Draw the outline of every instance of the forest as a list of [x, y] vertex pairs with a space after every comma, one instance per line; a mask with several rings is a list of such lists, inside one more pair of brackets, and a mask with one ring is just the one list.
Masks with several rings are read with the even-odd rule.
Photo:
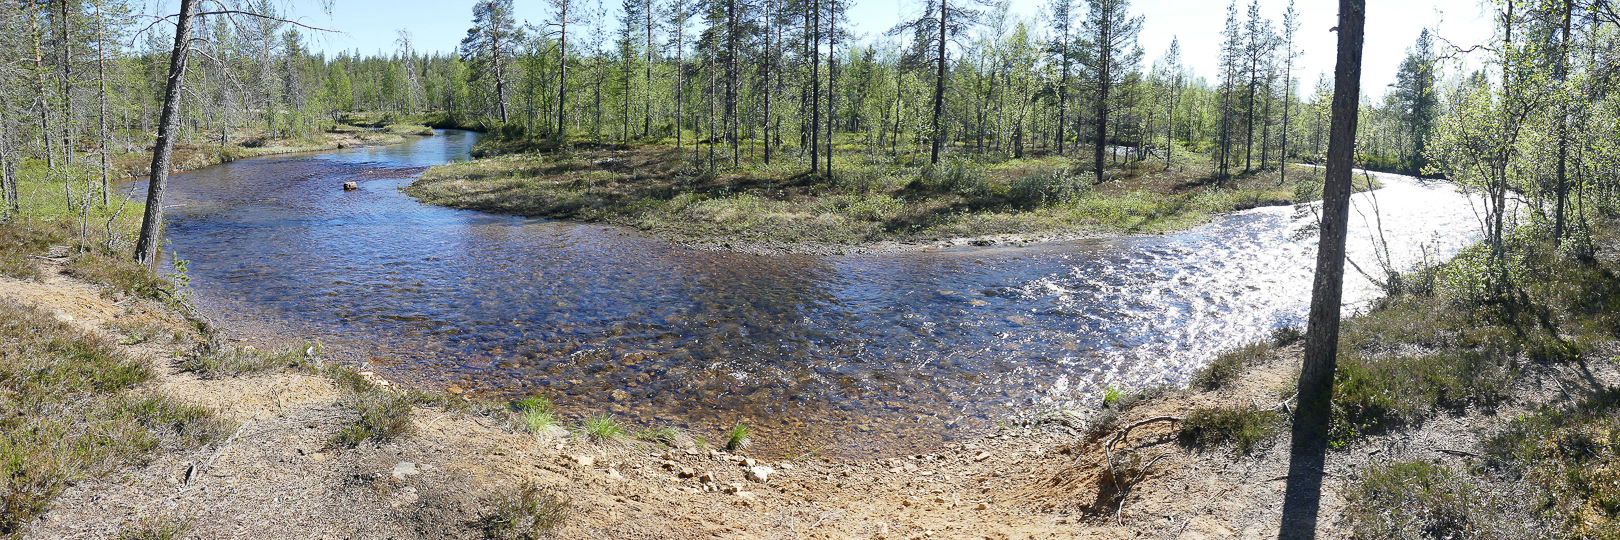
[[[1054, 230], [1138, 238], [1190, 228], [1233, 210], [1293, 204], [1304, 234], [1338, 235], [1318, 262], [1344, 257], [1349, 194], [1380, 187], [1342, 164], [1421, 178], [1401, 180], [1461, 189], [1477, 220], [1478, 243], [1413, 267], [1396, 266], [1380, 230], [1371, 265], [1354, 267], [1382, 296], [1339, 327], [1342, 259], [1306, 330], [1279, 326], [1269, 338], [1198, 361], [1169, 388], [1096, 387], [1102, 404], [1076, 416], [1056, 409], [994, 419], [993, 439], [951, 439], [963, 494], [1039, 477], [1001, 471], [1055, 456], [1037, 494], [1007, 486], [1026, 502], [1057, 493], [1093, 516], [1084, 526], [1125, 527], [1136, 485], [1182, 494], [1152, 467], [1165, 456], [1206, 479], [1230, 472], [1211, 447], [1288, 471], [1289, 457], [1274, 448], [1290, 419], [1308, 418], [1320, 474], [1348, 458], [1340, 512], [1361, 537], [1523, 537], [1611, 538], [1620, 527], [1619, 393], [1609, 385], [1620, 326], [1615, 220], [1620, 214], [1620, 8], [1607, 0], [1483, 0], [1494, 33], [1485, 43], [1456, 43], [1429, 29], [1413, 37], [1390, 87], [1362, 90], [1356, 77], [1301, 72], [1301, 18], [1292, 3], [1231, 0], [1216, 43], [1172, 42], [1164, 51], [1143, 51], [1138, 38], [1154, 18], [1127, 0], [1045, 0], [1034, 16], [1018, 13], [1010, 0], [916, 0], [909, 19], [871, 35], [854, 32], [849, 0], [543, 0], [544, 19], [518, 21], [512, 0], [477, 0], [456, 50], [420, 50], [410, 29], [398, 29], [390, 50], [321, 52], [316, 44], [333, 32], [276, 0], [183, 0], [154, 14], [132, 0], [0, 0], [0, 285], [46, 289], [70, 278], [97, 285], [118, 315], [131, 297], [182, 314], [144, 327], [107, 325], [124, 343], [86, 336], [21, 303], [0, 302], [0, 325], [21, 353], [0, 349], [0, 403], [23, 412], [0, 420], [1, 503], [0, 536], [74, 521], [41, 519], [82, 470], [100, 477], [168, 448], [225, 450], [237, 437], [206, 408], [135, 399], [157, 375], [122, 349], [175, 335], [164, 351], [199, 385], [270, 373], [321, 380], [289, 421], [278, 386], [263, 421], [338, 434], [314, 446], [289, 447], [272, 469], [348, 460], [336, 484], [394, 490], [422, 472], [391, 454], [386, 472], [352, 473], [387, 444], [409, 445], [412, 410], [434, 408], [515, 441], [575, 486], [630, 475], [687, 518], [720, 507], [691, 501], [725, 494], [745, 509], [786, 500], [742, 489], [794, 474], [826, 476], [796, 496], [811, 500], [836, 486], [847, 503], [867, 500], [847, 471], [810, 465], [825, 446], [796, 450], [779, 471], [741, 454], [753, 440], [743, 418], [688, 429], [726, 432], [725, 452], [670, 425], [631, 434], [608, 413], [558, 412], [580, 381], [548, 376], [527, 395], [397, 390], [363, 362], [357, 370], [321, 360], [321, 343], [268, 353], [233, 347], [187, 297], [187, 261], [160, 257], [168, 175], [262, 155], [394, 144], [459, 129], [478, 133], [450, 164], [404, 167], [414, 182], [388, 188], [428, 205], [624, 225], [725, 254], [692, 275], [757, 271], [742, 257], [799, 251], [832, 256], [889, 241], [928, 247], [1067, 239]], [[722, 351], [749, 335], [725, 313], [610, 322], [568, 320], [567, 354], [480, 350], [457, 374], [556, 366], [646, 378], [605, 392], [618, 415], [649, 403], [654, 353], [586, 351], [592, 340], [675, 339], [706, 323], [724, 332], [703, 345]], [[450, 527], [499, 527], [482, 505], [549, 509], [562, 524], [567, 504], [528, 483], [507, 501], [467, 503]], [[1022, 288], [998, 286], [975, 296], [964, 286], [922, 292], [956, 318], [1024, 299]], [[1079, 320], [1080, 312], [1021, 306], [983, 320], [1017, 333], [1040, 316]], [[877, 516], [968, 503], [896, 488]], [[1202, 509], [1176, 508], [1175, 519], [1196, 519], [1229, 492], [1257, 501], [1277, 493], [1239, 483], [1210, 491]], [[947, 458], [914, 454], [867, 468], [890, 481]], [[1461, 442], [1436, 454], [1371, 446], [1421, 435]], [[1040, 428], [1072, 438], [1008, 462]], [[761, 382], [723, 373], [703, 382], [733, 397]], [[616, 492], [599, 496], [589, 528], [621, 518]], [[552, 323], [514, 318], [482, 324], [505, 337]], [[600, 458], [563, 448], [632, 438], [666, 452], [602, 444]], [[471, 436], [470, 451], [441, 461], [490, 462], [486, 439]], [[692, 304], [728, 309], [754, 300], [723, 286], [723, 299]], [[868, 381], [842, 373], [813, 375], [853, 389]], [[1003, 518], [1051, 524], [1049, 507]], [[1216, 72], [1188, 69], [1190, 55], [1213, 55]], [[387, 263], [439, 266], [439, 257], [413, 254]], [[217, 272], [233, 275], [275, 270], [255, 262]], [[139, 446], [111, 444], [111, 432], [140, 434]], [[1168, 532], [1187, 523], [1138, 512]], [[186, 461], [183, 483], [210, 476]], [[704, 470], [724, 461], [725, 488]], [[1126, 423], [1132, 407], [1163, 413]], [[537, 271], [524, 275], [551, 287], [557, 276]], [[58, 371], [42, 363], [92, 363]]]

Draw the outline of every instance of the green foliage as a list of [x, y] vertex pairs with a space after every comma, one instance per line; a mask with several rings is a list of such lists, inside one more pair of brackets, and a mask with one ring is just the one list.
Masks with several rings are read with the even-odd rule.
[[648, 429], [637, 432], [635, 438], [641, 441], [650, 442], [672, 447], [678, 446], [684, 440], [689, 440], [683, 432], [678, 428], [668, 426], [664, 427]]
[[612, 415], [598, 415], [587, 419], [582, 426], [583, 438], [591, 442], [604, 443], [617, 441], [625, 435], [622, 427]]
[[747, 425], [739, 421], [731, 428], [727, 432], [725, 439], [725, 448], [729, 451], [735, 451], [745, 449], [752, 444], [751, 432]]
[[1109, 407], [1118, 404], [1126, 395], [1124, 391], [1116, 387], [1111, 386], [1104, 389], [1104, 393], [1102, 402], [1104, 407]]
[[16, 222], [0, 222], [0, 246], [5, 246], [0, 251], [0, 276], [36, 281], [43, 278], [31, 257], [43, 256], [51, 246], [64, 243], [66, 238], [61, 226], [30, 227]]
[[506, 540], [534, 540], [548, 536], [559, 526], [566, 522], [573, 512], [571, 499], [557, 494], [549, 489], [542, 488], [530, 483], [525, 483], [516, 488], [499, 493], [484, 502], [489, 509], [480, 522], [487, 538]]
[[1022, 208], [1036, 208], [1049, 205], [1074, 203], [1092, 192], [1092, 185], [1090, 181], [1065, 169], [1057, 169], [1028, 175], [1013, 181], [1009, 196], [1012, 204]]
[[356, 419], [339, 430], [330, 443], [334, 447], [355, 447], [366, 441], [386, 442], [409, 435], [412, 431], [411, 412], [417, 401], [413, 395], [404, 395], [383, 391], [373, 391], [361, 394], [351, 394], [344, 399], [344, 404], [357, 413]]
[[1230, 443], [1241, 453], [1247, 454], [1260, 444], [1272, 438], [1280, 431], [1281, 416], [1276, 410], [1261, 410], [1249, 407], [1197, 408], [1187, 414], [1181, 424], [1178, 437], [1186, 445], [1201, 448]]

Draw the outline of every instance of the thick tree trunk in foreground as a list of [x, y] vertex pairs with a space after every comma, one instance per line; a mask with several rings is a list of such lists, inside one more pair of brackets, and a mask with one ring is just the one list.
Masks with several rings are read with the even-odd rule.
[[1337, 342], [1340, 319], [1348, 210], [1352, 184], [1352, 163], [1357, 127], [1360, 74], [1364, 21], [1364, 0], [1340, 0], [1339, 46], [1332, 113], [1316, 273], [1306, 336], [1305, 356], [1299, 383], [1299, 404], [1295, 432], [1312, 435], [1311, 439], [1321, 439], [1325, 435], [1329, 414], [1333, 375], [1336, 367]]
[[182, 0], [161, 113], [157, 139], [151, 164], [147, 201], [141, 229], [136, 246], [135, 261], [148, 266], [155, 264], [160, 244], [164, 213], [164, 193], [170, 170], [172, 154], [179, 123], [179, 108], [189, 52], [189, 40], [198, 0]]

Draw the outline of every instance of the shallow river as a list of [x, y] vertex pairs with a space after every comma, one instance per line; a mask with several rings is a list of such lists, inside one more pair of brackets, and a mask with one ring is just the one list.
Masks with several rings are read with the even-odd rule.
[[[174, 177], [169, 221], [170, 255], [187, 260], [197, 303], [232, 332], [253, 342], [319, 340], [335, 358], [369, 365], [394, 379], [434, 388], [457, 387], [485, 397], [546, 394], [571, 418], [608, 412], [641, 425], [675, 425], [712, 440], [738, 419], [753, 425], [761, 452], [784, 454], [820, 449], [843, 455], [903, 453], [985, 430], [1009, 413], [1070, 403], [1097, 404], [1101, 388], [1177, 384], [1223, 349], [1264, 337], [1280, 326], [1301, 324], [1308, 304], [1315, 239], [1292, 239], [1310, 217], [1291, 207], [1264, 208], [1229, 215], [1192, 230], [1172, 235], [1072, 241], [1040, 245], [837, 256], [762, 256], [688, 250], [618, 228], [499, 216], [423, 205], [397, 191], [428, 166], [466, 157], [476, 135], [452, 131], [398, 146], [245, 160]], [[1377, 199], [1399, 265], [1409, 265], [1424, 253], [1447, 257], [1478, 235], [1469, 200], [1447, 189], [1385, 174]], [[1353, 211], [1352, 258], [1369, 271], [1375, 266], [1368, 230]], [[1362, 278], [1348, 278], [1346, 311], [1366, 304], [1378, 291]], [[1371, 215], [1371, 199], [1358, 194], [1356, 207]], [[344, 181], [358, 181], [360, 191], [342, 192]]]

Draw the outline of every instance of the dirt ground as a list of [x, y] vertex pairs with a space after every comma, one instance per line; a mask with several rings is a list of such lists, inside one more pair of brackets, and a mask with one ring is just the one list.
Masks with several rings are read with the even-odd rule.
[[[1243, 456], [1228, 447], [1196, 451], [1176, 442], [1174, 421], [1147, 422], [1108, 448], [1117, 431], [1092, 429], [1094, 412], [1071, 412], [940, 448], [935, 453], [864, 461], [831, 461], [818, 458], [762, 463], [742, 455], [693, 446], [630, 442], [594, 444], [563, 436], [524, 435], [486, 417], [426, 407], [413, 411], [414, 435], [390, 443], [331, 450], [325, 443], [355, 414], [339, 403], [339, 390], [325, 377], [293, 371], [207, 381], [171, 366], [191, 342], [128, 345], [159, 369], [157, 391], [214, 408], [241, 425], [231, 438], [186, 455], [164, 454], [145, 466], [77, 483], [26, 533], [29, 538], [109, 538], [143, 518], [190, 519], [189, 538], [413, 538], [478, 537], [490, 495], [529, 481], [570, 498], [573, 514], [554, 533], [559, 538], [912, 538], [1011, 539], [1070, 538], [1276, 538], [1289, 459], [1286, 434]], [[1380, 437], [1328, 455], [1318, 538], [1347, 538], [1340, 490], [1367, 463], [1398, 458], [1456, 462], [1479, 450], [1465, 446], [1499, 422], [1577, 385], [1620, 383], [1611, 363], [1587, 373], [1546, 373], [1523, 380], [1511, 404], [1492, 411], [1448, 412], [1418, 428]], [[165, 309], [138, 300], [110, 301], [93, 288], [62, 275], [59, 266], [46, 258], [43, 284], [0, 278], [0, 296], [47, 307], [65, 321], [121, 339], [134, 327], [184, 330], [186, 321]], [[1228, 388], [1211, 393], [1173, 392], [1144, 400], [1118, 417], [1120, 426], [1162, 416], [1182, 416], [1195, 406], [1244, 404], [1273, 408], [1298, 365], [1299, 350], [1289, 349]], [[1133, 465], [1117, 485], [1107, 473], [1107, 455]]]

